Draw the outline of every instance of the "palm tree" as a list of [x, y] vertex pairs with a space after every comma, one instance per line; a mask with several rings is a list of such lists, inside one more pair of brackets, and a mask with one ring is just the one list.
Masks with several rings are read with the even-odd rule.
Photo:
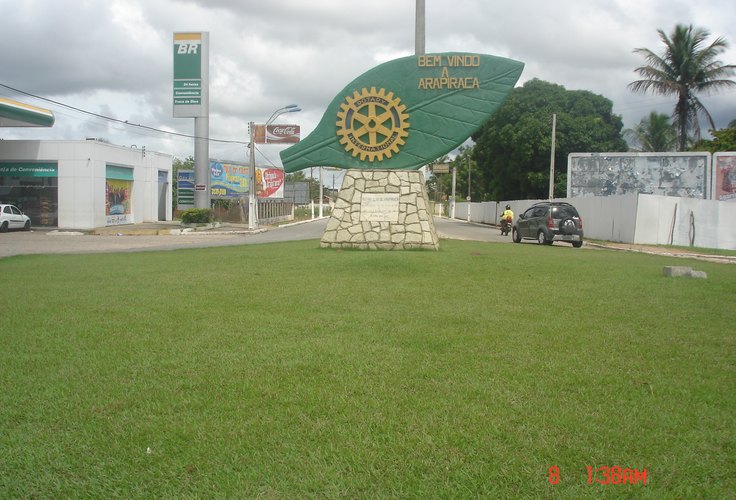
[[667, 114], [662, 114], [652, 111], [649, 116], [642, 119], [639, 124], [632, 129], [628, 129], [624, 130], [624, 137], [630, 145], [631, 151], [650, 152], [661, 152], [674, 151], [677, 141], [677, 135], [675, 130], [670, 122], [670, 118]]
[[635, 92], [651, 91], [656, 94], [677, 96], [677, 103], [674, 109], [673, 118], [678, 130], [678, 150], [684, 151], [687, 144], [687, 131], [692, 128], [696, 141], [700, 136], [700, 128], [698, 114], [704, 115], [714, 130], [715, 125], [711, 116], [697, 96], [698, 93], [708, 93], [730, 87], [736, 86], [736, 82], [727, 78], [734, 74], [736, 66], [723, 64], [715, 58], [728, 47], [726, 40], [720, 36], [708, 46], [704, 45], [710, 33], [703, 29], [676, 25], [671, 35], [667, 36], [662, 30], [658, 30], [659, 36], [665, 46], [665, 51], [661, 56], [645, 48], [636, 48], [634, 52], [643, 55], [647, 64], [634, 70], [644, 78], [630, 83], [629, 88]]

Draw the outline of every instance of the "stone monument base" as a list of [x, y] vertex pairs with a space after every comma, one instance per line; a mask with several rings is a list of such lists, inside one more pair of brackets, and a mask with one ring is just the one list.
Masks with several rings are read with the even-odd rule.
[[430, 211], [422, 173], [418, 171], [388, 170], [347, 170], [333, 211], [325, 231], [321, 239], [321, 248], [347, 248], [395, 250], [421, 248], [437, 250], [439, 246], [439, 241]]

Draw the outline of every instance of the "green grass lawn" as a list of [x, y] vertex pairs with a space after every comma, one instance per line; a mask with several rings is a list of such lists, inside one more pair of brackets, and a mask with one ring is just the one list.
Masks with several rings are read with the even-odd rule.
[[[146, 253], [11, 257], [0, 261], [0, 496], [7, 497], [356, 497], [605, 497], [732, 498], [736, 490], [735, 438], [736, 392], [736, 266], [613, 251], [574, 249], [566, 245], [542, 246], [442, 241], [440, 251], [371, 252], [322, 250], [316, 241]], [[588, 484], [587, 466], [647, 470], [647, 484]], [[688, 265], [708, 273], [708, 280], [662, 277], [663, 265]], [[550, 484], [550, 467], [559, 467], [559, 484]]]

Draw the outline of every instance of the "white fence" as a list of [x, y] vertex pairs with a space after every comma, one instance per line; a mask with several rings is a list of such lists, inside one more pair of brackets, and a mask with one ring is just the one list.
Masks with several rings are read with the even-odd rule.
[[[583, 218], [585, 238], [637, 244], [660, 244], [736, 250], [736, 204], [732, 201], [720, 201], [641, 194], [631, 194], [618, 196], [566, 198], [556, 200], [570, 202], [577, 208]], [[510, 205], [516, 216], [540, 200], [515, 200], [511, 201], [470, 203], [470, 221], [496, 225], [506, 204]], [[468, 202], [457, 202], [455, 209], [455, 218], [468, 221]]]

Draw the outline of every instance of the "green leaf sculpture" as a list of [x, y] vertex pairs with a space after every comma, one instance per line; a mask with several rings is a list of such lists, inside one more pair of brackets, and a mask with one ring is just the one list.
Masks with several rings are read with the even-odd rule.
[[282, 161], [286, 172], [294, 172], [308, 167], [321, 166], [362, 169], [417, 169], [456, 148], [478, 129], [503, 102], [520, 77], [524, 64], [518, 61], [487, 55], [468, 53], [436, 53], [395, 59], [375, 67], [354, 80], [333, 99], [315, 130], [299, 143], [281, 152]]

